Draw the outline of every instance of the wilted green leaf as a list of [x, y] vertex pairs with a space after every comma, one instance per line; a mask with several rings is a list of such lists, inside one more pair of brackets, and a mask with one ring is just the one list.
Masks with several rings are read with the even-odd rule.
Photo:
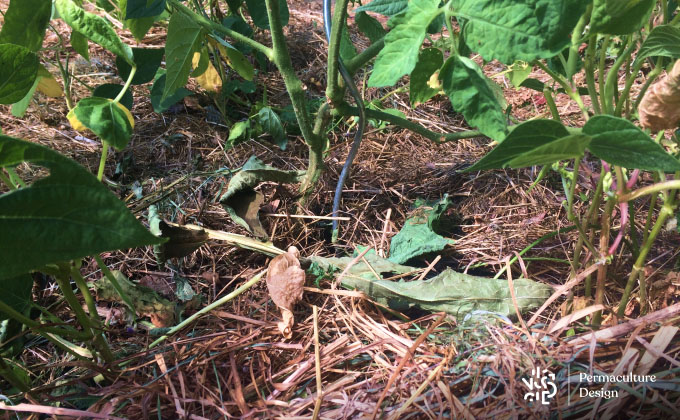
[[485, 60], [496, 59], [506, 64], [510, 64], [517, 60], [530, 62], [536, 59], [548, 58], [562, 51], [570, 42], [570, 34], [591, 0], [453, 0], [452, 7], [455, 15], [466, 20], [463, 31], [466, 43], [472, 50], [480, 53]]
[[[392, 281], [376, 278], [373, 270], [379, 274], [399, 274], [415, 272], [416, 268], [391, 263], [375, 255], [366, 254], [365, 258], [371, 266], [369, 267], [362, 261], [351, 267], [342, 280], [342, 285], [347, 288], [362, 291], [371, 298], [394, 309], [402, 311], [413, 307], [433, 311], [443, 311], [455, 316], [459, 317], [476, 310], [484, 310], [498, 313], [507, 316], [514, 316], [516, 312], [507, 280], [493, 279], [463, 274], [447, 269], [432, 279], [417, 281]], [[518, 309], [522, 312], [539, 306], [552, 294], [552, 287], [526, 279], [515, 279], [513, 283]], [[335, 258], [328, 258], [313, 256], [309, 259], [327, 273], [332, 266], [342, 270], [352, 261], [353, 257]]]
[[680, 170], [680, 161], [670, 155], [657, 143], [631, 122], [622, 118], [606, 115], [599, 115], [591, 118], [584, 126], [583, 133], [590, 135], [592, 139], [589, 148], [594, 155], [612, 164], [630, 168], [635, 168], [647, 170], [657, 170], [671, 172]]
[[[165, 52], [164, 48], [132, 48], [134, 62], [137, 66], [136, 72], [131, 83], [134, 85], [142, 84], [152, 81], [160, 65]], [[124, 81], [128, 79], [131, 69], [131, 64], [117, 56], [116, 61], [119, 77]]]
[[[269, 29], [269, 20], [267, 14], [267, 8], [264, 0], [245, 0], [249, 12], [254, 24], [261, 29]], [[278, 4], [279, 8], [279, 15], [282, 25], [287, 26], [289, 19], [289, 12], [286, 0], [279, 0]]]
[[[106, 83], [108, 84], [103, 84], [96, 87], [92, 94], [93, 97], [97, 97], [111, 99], [115, 99], [120, 92], [124, 86], [120, 84], [114, 84]], [[131, 110], [133, 106], [133, 97], [132, 92], [128, 89], [123, 95], [123, 96], [119, 102], [129, 110]]]
[[168, 260], [172, 258], [182, 258], [189, 255], [198, 249], [209, 239], [208, 234], [204, 231], [185, 228], [178, 226], [170, 226], [164, 221], [160, 219], [156, 213], [156, 219], [153, 219], [150, 210], [150, 224], [152, 233], [162, 238], [166, 238], [167, 242], [154, 246], [154, 253], [159, 264], [163, 264]]
[[413, 258], [440, 251], [454, 242], [436, 233], [441, 215], [444, 213], [451, 203], [446, 195], [442, 200], [434, 203], [420, 202], [415, 203], [417, 207], [410, 217], [406, 220], [401, 230], [391, 239], [389, 260], [393, 262], [401, 264], [405, 263]]
[[439, 8], [440, 0], [410, 0], [406, 13], [391, 18], [390, 22], [394, 27], [385, 37], [385, 45], [378, 55], [371, 75], [368, 81], [368, 86], [377, 87], [392, 86], [403, 76], [410, 73], [415, 68], [420, 47], [426, 35], [426, 28], [435, 17], [441, 12]]
[[75, 115], [82, 124], [93, 132], [101, 139], [108, 142], [111, 146], [120, 151], [126, 146], [129, 141], [132, 131], [132, 126], [125, 112], [115, 103], [110, 99], [92, 96], [94, 97], [85, 98], [78, 102], [74, 110]]
[[420, 104], [426, 102], [441, 91], [441, 86], [432, 87], [432, 82], [439, 84], [438, 76], [432, 77], [443, 65], [443, 53], [437, 48], [425, 48], [419, 54], [418, 61], [410, 76], [410, 84], [409, 88], [410, 96], [410, 105], [414, 108]]
[[114, 30], [106, 20], [96, 15], [86, 12], [71, 0], [55, 0], [55, 6], [60, 16], [70, 27], [83, 35], [93, 42], [101, 46], [114, 54], [119, 56], [131, 63], [133, 62], [133, 57], [131, 48], [126, 44], [122, 42]]
[[501, 141], [506, 136], [506, 119], [501, 106], [485, 75], [476, 63], [468, 58], [453, 55], [449, 58], [441, 69], [439, 77], [441, 81], [444, 92], [448, 95], [455, 110], [462, 113], [469, 124], [476, 127], [484, 134], [495, 140]]
[[287, 137], [284, 130], [278, 115], [269, 107], [263, 107], [258, 114], [258, 119], [265, 133], [271, 135], [276, 145], [283, 150], [285, 150], [287, 143]]
[[465, 172], [499, 168], [506, 167], [511, 160], [523, 154], [540, 146], [554, 141], [560, 138], [568, 136], [569, 133], [563, 125], [557, 121], [544, 119], [538, 119], [525, 122], [516, 126], [499, 146], [488, 153], [479, 161], [464, 171]]
[[262, 194], [254, 190], [255, 186], [262, 182], [270, 181], [282, 183], [292, 183], [299, 182], [305, 171], [283, 171], [264, 164], [253, 155], [237, 174], [232, 177], [227, 190], [220, 198], [220, 202], [233, 220], [258, 238], [267, 238], [268, 236], [258, 218], [259, 207], [264, 201]]
[[537, 147], [518, 156], [508, 162], [508, 166], [514, 168], [519, 168], [540, 165], [546, 165], [563, 160], [581, 157], [584, 153], [590, 142], [590, 137], [582, 134], [575, 134], [567, 136]]
[[375, 0], [371, 2], [356, 9], [357, 12], [366, 12], [368, 11], [378, 13], [387, 16], [393, 16], [400, 13], [408, 7], [408, 0]]
[[165, 49], [166, 53], [166, 64], [167, 70], [165, 84], [162, 96], [163, 101], [170, 97], [174, 96], [177, 90], [185, 86], [192, 68], [192, 61], [194, 52], [198, 51], [203, 37], [203, 32], [201, 26], [192, 19], [186, 16], [182, 13], [173, 13], [169, 21], [167, 40]]
[[32, 87], [35, 81], [39, 67], [39, 62], [37, 56], [32, 52], [26, 48], [18, 45], [8, 44], [0, 44], [0, 104], [11, 104], [22, 100]]
[[0, 43], [5, 43], [23, 46], [32, 51], [38, 51], [42, 46], [46, 28], [51, 16], [52, 4], [51, 0], [10, 0], [9, 7], [4, 15], [4, 22], [0, 34]]
[[375, 43], [384, 37], [387, 32], [383, 27], [381, 23], [376, 19], [370, 16], [366, 13], [361, 11], [356, 13], [355, 17], [355, 21], [359, 30], [368, 37], [371, 43]]
[[48, 264], [75, 259], [103, 252], [160, 243], [162, 239], [156, 238], [141, 225], [122, 202], [88, 171], [77, 163], [41, 145], [0, 135], [0, 167], [13, 166], [26, 162], [46, 167], [50, 170], [49, 176], [35, 181], [31, 186], [6, 193], [0, 196], [0, 229], [3, 239], [0, 243], [0, 278], [8, 278], [34, 270]]
[[616, 35], [622, 35], [637, 32], [648, 20], [653, 9], [656, 4], [656, 0], [594, 0], [590, 23], [592, 32]]

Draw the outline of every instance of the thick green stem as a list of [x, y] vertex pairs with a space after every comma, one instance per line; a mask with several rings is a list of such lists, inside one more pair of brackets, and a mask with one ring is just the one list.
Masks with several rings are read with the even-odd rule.
[[338, 103], [342, 101], [343, 97], [344, 91], [339, 84], [340, 66], [339, 58], [340, 48], [340, 42], [345, 25], [347, 14], [347, 8], [348, 0], [336, 0], [335, 10], [332, 16], [332, 20], [330, 38], [328, 50], [327, 73], [327, 82], [326, 95], [334, 106]]
[[[421, 125], [395, 115], [372, 109], [366, 109], [366, 116], [372, 118], [391, 123], [421, 135], [426, 138], [438, 144], [469, 138], [484, 137], [484, 134], [476, 130], [471, 130], [442, 134], [427, 129]], [[338, 113], [344, 116], [359, 116], [358, 109], [349, 105], [345, 101], [335, 108]]]
[[600, 54], [598, 66], [598, 84], [600, 96], [600, 100], [601, 108], [604, 113], [606, 108], [605, 105], [606, 100], [605, 97], [605, 82], [606, 74], [605, 70], [606, 66], [607, 50], [611, 38], [610, 35], [605, 35], [603, 39], [602, 44], [600, 47]]
[[595, 57], [597, 36], [591, 36], [589, 40], [584, 63], [587, 87], [593, 109], [595, 115], [601, 114], [601, 110], [597, 91], [595, 85], [594, 73], [595, 71]]
[[553, 119], [561, 122], [561, 118], [552, 94], [552, 90], [546, 85], [543, 90], [543, 94], [550, 111]]
[[0, 167], [0, 181], [6, 185], [10, 190], [16, 190], [17, 188], [17, 186], [13, 183], [11, 181], [3, 172]]
[[630, 93], [630, 90], [645, 60], [636, 60], [633, 65], [633, 69], [626, 79], [626, 83], [622, 92], [619, 100], [614, 111], [614, 116], [621, 116], [623, 109], [624, 104], [628, 98]]
[[100, 162], [98, 170], [97, 179], [100, 181], [102, 181], [104, 173], [106, 161], [108, 153], [109, 145], [107, 141], [103, 140], [102, 141], [102, 150], [100, 158]]
[[[618, 56], [612, 67], [608, 71], [605, 84], [605, 89], [603, 99], [603, 108], [605, 113], [609, 114], [613, 114], [614, 110], [614, 104], [616, 95], [618, 92], [618, 73], [620, 68], [623, 64], [631, 55], [637, 47], [636, 42], [631, 42], [631, 45], [622, 54]], [[623, 102], [620, 99], [619, 102]]]
[[579, 43], [584, 29], [588, 21], [589, 21], [592, 9], [592, 5], [589, 5], [585, 12], [578, 21], [572, 33], [571, 44], [568, 57], [566, 69], [569, 80], [573, 83], [573, 76], [576, 72], [579, 53]]

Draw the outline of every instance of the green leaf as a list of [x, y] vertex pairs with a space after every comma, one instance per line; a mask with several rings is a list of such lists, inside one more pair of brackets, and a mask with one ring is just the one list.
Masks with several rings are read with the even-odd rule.
[[680, 170], [680, 161], [666, 152], [662, 146], [657, 143], [631, 122], [622, 118], [606, 115], [600, 115], [590, 118], [583, 128], [583, 133], [590, 135], [592, 139], [589, 149], [594, 155], [608, 163], [628, 168], [642, 169], [651, 171], [655, 170], [671, 172]]
[[[137, 40], [143, 39], [145, 35], [159, 17], [160, 16], [153, 16], [151, 17], [146, 17], [134, 19], [124, 19], [123, 23], [130, 31]], [[128, 0], [119, 0], [118, 4], [123, 16], [127, 13], [127, 8]]]
[[4, 239], [0, 242], [0, 278], [7, 278], [22, 274], [49, 264], [76, 259], [103, 252], [161, 243], [162, 239], [155, 237], [142, 226], [122, 202], [87, 170], [73, 161], [41, 145], [5, 136], [0, 136], [0, 167], [14, 166], [26, 162], [49, 168], [49, 176], [37, 180], [29, 187], [15, 190], [0, 196], [0, 230]]
[[101, 46], [116, 55], [120, 56], [130, 63], [133, 63], [133, 57], [131, 48], [126, 44], [121, 41], [114, 30], [106, 20], [94, 14], [86, 12], [71, 0], [55, 0], [55, 6], [60, 16], [70, 27], [83, 35], [93, 42]]
[[594, 0], [593, 5], [593, 9], [590, 21], [591, 28], [591, 32], [615, 35], [622, 35], [637, 32], [648, 20], [653, 9], [656, 4], [656, 0]]
[[446, 195], [442, 200], [433, 203], [421, 202], [416, 203], [417, 207], [412, 214], [405, 222], [403, 227], [392, 239], [390, 245], [390, 256], [387, 260], [400, 264], [405, 263], [413, 258], [440, 251], [454, 242], [436, 233], [441, 215], [445, 212], [450, 204], [450, 201]]
[[125, 112], [115, 103], [109, 99], [94, 96], [80, 100], [74, 109], [75, 115], [82, 124], [93, 132], [102, 140], [107, 142], [117, 150], [122, 150], [128, 144], [132, 131], [132, 127]]
[[[2, 292], [0, 295], [0, 301], [1, 301], [23, 315], [28, 315], [31, 306], [32, 298], [33, 279], [29, 274], [25, 273], [9, 278], [4, 278], [2, 281]], [[4, 312], [0, 311], [0, 322], [9, 318]], [[5, 337], [5, 339], [12, 338], [10, 337]]]
[[71, 30], [70, 42], [73, 49], [80, 55], [85, 59], [89, 61], [89, 47], [88, 40], [86, 37], [75, 30]]
[[203, 32], [201, 26], [192, 19], [182, 13], [173, 13], [169, 21], [167, 40], [165, 49], [166, 53], [166, 65], [167, 69], [165, 86], [162, 96], [163, 100], [171, 96], [179, 89], [185, 86], [191, 71], [193, 54], [199, 50], [201, 42], [203, 38]]
[[349, 34], [348, 28], [346, 24], [344, 24], [343, 29], [341, 33], [340, 46], [340, 55], [341, 59], [345, 62], [349, 61], [357, 55], [357, 53]]
[[501, 106], [488, 80], [476, 63], [469, 58], [457, 56], [451, 56], [441, 69], [439, 77], [441, 81], [444, 92], [448, 95], [455, 110], [462, 113], [469, 124], [477, 127], [482, 133], [495, 140], [501, 141], [506, 136], [506, 119]]
[[263, 107], [258, 113], [259, 121], [265, 133], [271, 135], [276, 145], [283, 150], [285, 150], [287, 143], [287, 137], [280, 120], [277, 114], [269, 107]]
[[[409, 87], [411, 107], [414, 108], [420, 104], [426, 102], [439, 92], [442, 88], [432, 88], [429, 83], [433, 75], [443, 66], [443, 53], [437, 48], [425, 48], [419, 54], [418, 61], [410, 76], [410, 85]], [[434, 80], [438, 85], [439, 79], [435, 76]]]
[[[245, 0], [249, 13], [255, 25], [262, 29], [269, 30], [269, 20], [267, 14], [267, 8], [264, 0]], [[289, 19], [289, 11], [286, 0], [279, 0], [278, 4], [279, 8], [279, 15], [282, 25], [287, 26]]]
[[[480, 310], [495, 312], [505, 316], [514, 316], [516, 312], [512, 294], [509, 289], [507, 280], [485, 278], [456, 272], [448, 268], [435, 277], [427, 280], [403, 281], [393, 281], [376, 278], [374, 272], [380, 274], [401, 274], [418, 271], [413, 267], [399, 265], [370, 253], [363, 256], [370, 266], [363, 261], [358, 262], [349, 268], [342, 280], [342, 285], [347, 288], [364, 292], [371, 298], [396, 310], [403, 311], [414, 307], [431, 311], [442, 311], [460, 318], [473, 311]], [[550, 286], [527, 279], [514, 279], [513, 284], [518, 309], [522, 312], [540, 306], [554, 291]], [[352, 263], [353, 257], [331, 258], [312, 256], [310, 259], [314, 265], [325, 273], [330, 272], [335, 268], [342, 271]]]
[[229, 136], [227, 140], [227, 144], [231, 146], [237, 144], [239, 140], [244, 138], [247, 132], [250, 127], [250, 123], [249, 119], [244, 121], [240, 121], [233, 124], [229, 132]]
[[12, 105], [11, 110], [12, 115], [18, 118], [23, 118], [28, 107], [34, 95], [36, 88], [37, 88], [41, 78], [39, 75], [35, 80], [32, 87], [20, 101], [16, 102]]
[[581, 134], [573, 134], [575, 135], [566, 136], [546, 144], [542, 145], [520, 155], [509, 161], [507, 165], [512, 168], [519, 168], [540, 165], [546, 165], [563, 160], [582, 157], [591, 140], [591, 137]]
[[439, 8], [440, 0], [411, 0], [405, 14], [393, 17], [389, 22], [394, 24], [393, 28], [385, 37], [385, 45], [378, 55], [371, 75], [368, 81], [368, 86], [377, 87], [392, 86], [403, 76], [410, 73], [415, 68], [420, 47], [426, 35], [426, 29], [430, 22], [441, 12]]
[[355, 21], [359, 30], [373, 43], [377, 42], [385, 36], [387, 32], [383, 27], [381, 23], [376, 19], [367, 14], [366, 12], [361, 11], [356, 13], [355, 17]]
[[[123, 85], [119, 84], [114, 84], [106, 83], [108, 84], [103, 84], [96, 87], [92, 94], [93, 97], [98, 97], [102, 98], [115, 99], [120, 92], [124, 87]], [[119, 102], [129, 110], [131, 110], [133, 106], [133, 97], [132, 92], [128, 89], [124, 94]]]
[[150, 93], [150, 98], [152, 106], [155, 112], [161, 113], [166, 111], [175, 104], [187, 96], [192, 95], [192, 92], [182, 87], [178, 89], [171, 95], [163, 99], [163, 95], [166, 79], [166, 75], [162, 74], [154, 83]]
[[230, 180], [227, 191], [220, 198], [220, 202], [235, 223], [243, 227], [258, 238], [266, 239], [268, 236], [258, 217], [259, 208], [264, 201], [264, 196], [253, 188], [263, 182], [295, 183], [300, 181], [305, 171], [283, 171], [264, 164], [254, 156], [251, 156], [238, 173]]
[[226, 53], [226, 58], [227, 64], [231, 67], [242, 77], [248, 81], [252, 81], [254, 76], [254, 67], [243, 54], [243, 53], [224, 40], [218, 37], [212, 37], [223, 46]]
[[[152, 81], [160, 65], [165, 52], [164, 48], [132, 48], [134, 62], [137, 66], [136, 72], [132, 80], [133, 85], [143, 84]], [[130, 63], [117, 56], [116, 61], [119, 77], [124, 81], [128, 79], [131, 69]]]
[[541, 146], [552, 142], [569, 135], [569, 133], [563, 125], [557, 121], [544, 119], [538, 119], [525, 122], [514, 127], [502, 143], [488, 153], [479, 161], [464, 171], [465, 172], [502, 168], [506, 167], [511, 160], [529, 151]]
[[508, 77], [513, 86], [518, 90], [528, 77], [532, 71], [532, 66], [526, 62], [522, 61], [517, 61], [511, 65], [509, 69]]
[[0, 43], [7, 43], [23, 46], [32, 51], [36, 51], [41, 48], [45, 34], [46, 28], [51, 16], [52, 4], [51, 0], [10, 0], [9, 7], [4, 15], [4, 23], [0, 32]]
[[374, 0], [368, 4], [361, 6], [356, 9], [356, 12], [366, 12], [368, 11], [378, 13], [387, 16], [393, 16], [398, 14], [405, 10], [408, 6], [408, 0]]
[[670, 25], [661, 25], [653, 28], [642, 44], [636, 56], [636, 62], [644, 59], [648, 57], [667, 57], [675, 59], [680, 58], [680, 29]]
[[0, 44], [0, 104], [11, 104], [22, 100], [32, 87], [37, 76], [39, 66], [39, 62], [37, 56], [27, 48], [18, 45], [8, 44]]
[[131, 19], [153, 17], [160, 15], [165, 9], [166, 0], [127, 0], [127, 6], [125, 10], [125, 19]]
[[455, 15], [466, 20], [463, 31], [466, 44], [474, 51], [478, 52], [486, 60], [496, 59], [505, 64], [510, 64], [517, 60], [530, 62], [536, 59], [547, 58], [557, 54], [570, 44], [570, 34], [591, 0], [453, 0], [452, 6]]

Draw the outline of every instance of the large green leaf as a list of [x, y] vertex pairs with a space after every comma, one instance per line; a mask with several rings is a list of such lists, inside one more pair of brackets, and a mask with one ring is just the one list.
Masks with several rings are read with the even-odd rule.
[[23, 118], [28, 107], [41, 80], [41, 76], [37, 76], [32, 86], [26, 94], [20, 101], [16, 102], [12, 105], [11, 110], [12, 115], [18, 118]]
[[107, 142], [117, 150], [122, 150], [128, 144], [132, 131], [132, 126], [125, 112], [119, 106], [110, 99], [94, 96], [80, 100], [74, 109], [75, 115], [82, 124], [96, 134], [102, 140]]
[[645, 133], [628, 120], [608, 115], [599, 115], [591, 118], [584, 126], [583, 133], [590, 135], [592, 139], [589, 149], [593, 154], [609, 163], [629, 168], [635, 168], [647, 170], [657, 170], [671, 172], [680, 170], [680, 161], [667, 153], [662, 146], [652, 140], [649, 135]]
[[355, 21], [359, 30], [368, 37], [372, 44], [383, 38], [387, 32], [386, 31], [378, 20], [370, 16], [365, 12], [357, 12], [355, 16]]
[[[165, 52], [164, 48], [132, 48], [134, 61], [137, 66], [136, 72], [131, 82], [133, 85], [142, 84], [149, 82], [153, 79], [160, 65]], [[123, 81], [128, 79], [131, 69], [131, 64], [117, 56], [116, 63], [119, 75]]]
[[406, 220], [401, 230], [391, 239], [390, 246], [390, 254], [389, 261], [402, 264], [414, 258], [442, 250], [448, 245], [454, 242], [436, 233], [441, 215], [445, 212], [451, 203], [446, 195], [442, 200], [432, 203], [425, 202], [420, 200], [416, 201], [416, 208], [412, 215]]
[[493, 139], [500, 141], [506, 136], [506, 119], [501, 106], [488, 80], [478, 65], [469, 58], [454, 55], [449, 58], [441, 69], [439, 77], [441, 81], [444, 92], [448, 95], [455, 110], [462, 113], [469, 124], [477, 127], [483, 133]]
[[680, 58], [680, 29], [670, 25], [661, 25], [653, 28], [642, 44], [636, 56], [636, 62], [644, 59], [648, 57], [654, 57], [661, 56], [676, 59]]
[[582, 134], [573, 134], [537, 147], [516, 157], [508, 162], [508, 166], [515, 168], [552, 164], [561, 160], [571, 159], [583, 156], [586, 148], [591, 140], [590, 137]]
[[[269, 29], [269, 22], [265, 0], [245, 0], [249, 12], [254, 24], [262, 29]], [[287, 26], [289, 19], [289, 11], [286, 0], [279, 0], [278, 2], [280, 19], [283, 26]]]
[[[115, 99], [124, 87], [124, 85], [118, 84], [109, 83], [105, 83], [96, 87], [92, 93], [92, 96], [102, 98]], [[128, 88], [123, 95], [120, 100], [120, 104], [124, 106], [129, 110], [131, 110], [134, 103], [134, 99], [131, 91]]]
[[52, 3], [51, 0], [10, 0], [10, 4], [4, 16], [4, 23], [0, 32], [0, 43], [6, 43], [20, 45], [25, 47], [32, 51], [36, 51], [41, 49], [47, 25], [50, 19]]
[[356, 9], [356, 12], [366, 12], [368, 11], [378, 13], [387, 16], [393, 16], [398, 14], [405, 10], [408, 6], [409, 2], [408, 0], [375, 0], [371, 2]]
[[22, 46], [10, 44], [0, 44], [0, 104], [10, 104], [22, 100], [32, 87], [37, 76], [39, 65], [39, 61], [36, 55], [28, 49]]
[[152, 87], [150, 94], [150, 98], [152, 106], [155, 112], [160, 113], [167, 111], [172, 106], [187, 96], [191, 95], [192, 92], [183, 87], [175, 90], [173, 94], [167, 97], [163, 98], [163, 93], [165, 89], [166, 75], [163, 74], [157, 78]]
[[[474, 310], [484, 310], [498, 313], [507, 316], [514, 316], [516, 312], [512, 295], [509, 289], [507, 280], [479, 277], [456, 272], [448, 268], [435, 277], [427, 280], [403, 281], [392, 281], [376, 278], [374, 272], [378, 274], [401, 274], [411, 272], [416, 272], [417, 268], [396, 264], [381, 258], [373, 253], [369, 253], [364, 256], [368, 264], [361, 261], [351, 266], [341, 281], [344, 287], [364, 292], [371, 298], [394, 309], [403, 311], [413, 307], [433, 311], [444, 311], [459, 318]], [[522, 312], [539, 306], [551, 295], [553, 290], [550, 286], [527, 279], [514, 279], [513, 284], [518, 309]], [[353, 257], [329, 258], [311, 256], [312, 268], [319, 267], [322, 274], [334, 269], [343, 270], [352, 262]]]
[[569, 135], [567, 129], [560, 123], [553, 120], [539, 119], [525, 122], [514, 127], [514, 128], [502, 143], [488, 153], [479, 161], [463, 172], [503, 168], [507, 166], [510, 161], [526, 152], [548, 143]]
[[[19, 275], [2, 279], [2, 292], [0, 295], [0, 300], [21, 314], [27, 315], [31, 305], [32, 297], [33, 279], [27, 272]], [[6, 314], [0, 311], [0, 321], [3, 321], [9, 317]], [[10, 337], [6, 337], [3, 339], [12, 338]]]
[[0, 278], [8, 278], [28, 272], [48, 264], [75, 259], [102, 252], [161, 243], [162, 239], [155, 237], [142, 226], [122, 202], [88, 171], [77, 163], [41, 145], [5, 136], [0, 136], [0, 167], [13, 166], [26, 162], [46, 167], [50, 170], [49, 176], [35, 181], [30, 187], [15, 190], [0, 196]]
[[[252, 81], [254, 76], [254, 67], [243, 54], [243, 53], [221, 38], [212, 36], [214, 39], [221, 44], [224, 48], [219, 50], [226, 54], [225, 58], [228, 65], [236, 71], [240, 76], [249, 81]], [[250, 29], [244, 21], [240, 21], [249, 29]]]
[[[414, 69], [411, 73], [409, 90], [411, 107], [415, 108], [418, 105], [427, 101], [437, 94], [442, 89], [438, 88], [432, 88], [429, 83], [432, 76], [443, 66], [443, 54], [439, 48], [425, 48], [419, 54], [418, 61]], [[438, 78], [435, 77], [435, 82], [438, 83]]]
[[299, 182], [304, 174], [304, 171], [283, 171], [264, 164], [253, 155], [243, 166], [239, 172], [231, 178], [227, 190], [220, 198], [220, 202], [235, 223], [241, 226], [259, 238], [266, 239], [268, 236], [258, 217], [259, 209], [264, 200], [263, 194], [253, 188], [262, 182], [292, 183]]
[[159, 16], [165, 9], [166, 0], [127, 0], [127, 6], [125, 9], [125, 19], [133, 19], [151, 17]]
[[368, 81], [368, 86], [375, 87], [393, 86], [403, 75], [410, 74], [416, 65], [419, 50], [426, 34], [426, 28], [435, 17], [441, 12], [439, 8], [440, 0], [410, 0], [406, 13], [393, 17], [389, 22], [393, 24], [393, 28], [385, 37], [385, 45], [378, 55], [371, 75]]
[[133, 63], [133, 56], [131, 48], [120, 40], [115, 31], [105, 19], [91, 13], [86, 12], [71, 0], [55, 0], [55, 6], [60, 16], [70, 27], [83, 35], [93, 42], [101, 46], [116, 55], [121, 57], [130, 63]]
[[200, 49], [203, 33], [201, 26], [192, 19], [182, 13], [173, 13], [169, 21], [167, 40], [165, 49], [166, 53], [166, 63], [167, 71], [165, 84], [162, 97], [163, 100], [171, 96], [179, 89], [185, 86], [191, 71], [193, 54]]
[[285, 150], [287, 143], [287, 137], [280, 120], [277, 114], [269, 107], [263, 107], [258, 113], [258, 119], [265, 133], [271, 135], [276, 145], [283, 150]]
[[453, 0], [452, 5], [455, 15], [466, 20], [463, 30], [463, 35], [468, 46], [474, 51], [480, 53], [485, 60], [496, 59], [506, 64], [510, 64], [517, 60], [532, 61], [536, 59], [551, 57], [563, 50], [570, 42], [570, 34], [591, 0]]
[[591, 32], [603, 33], [614, 35], [621, 35], [633, 33], [639, 30], [648, 20], [653, 9], [656, 4], [656, 0], [594, 0], [593, 5], [593, 9], [590, 21], [591, 28]]

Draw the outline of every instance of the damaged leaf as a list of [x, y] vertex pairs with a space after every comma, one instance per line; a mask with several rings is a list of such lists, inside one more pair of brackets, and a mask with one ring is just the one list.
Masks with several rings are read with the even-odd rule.
[[638, 108], [639, 117], [640, 123], [643, 128], [648, 128], [654, 132], [666, 129], [676, 129], [680, 120], [680, 59], [675, 63], [670, 73], [660, 80], [654, 83], [648, 90], [642, 100]]
[[294, 324], [294, 319], [292, 310], [295, 304], [302, 299], [305, 280], [305, 272], [301, 268], [299, 260], [299, 251], [294, 246], [290, 246], [287, 252], [276, 257], [270, 262], [267, 274], [266, 281], [270, 296], [275, 304], [281, 309], [283, 321], [278, 323], [278, 327], [283, 336], [288, 339], [292, 337], [292, 328]]
[[[459, 318], [475, 310], [483, 310], [493, 312], [510, 317], [516, 315], [514, 304], [506, 280], [493, 279], [458, 273], [448, 268], [435, 277], [426, 280], [410, 281], [393, 281], [375, 278], [375, 274], [363, 262], [353, 266], [343, 278], [342, 285], [347, 288], [361, 291], [377, 302], [387, 305], [396, 310], [402, 311], [414, 307], [431, 311], [444, 311]], [[539, 306], [554, 292], [550, 286], [527, 279], [515, 279], [513, 284], [519, 310], [522, 312]], [[375, 255], [366, 259], [377, 273], [401, 273], [416, 272], [417, 268], [394, 264]], [[341, 270], [352, 261], [353, 257], [335, 258], [314, 257], [310, 259], [325, 271], [334, 266]]]
[[[176, 308], [174, 303], [163, 298], [154, 291], [146, 287], [135, 284], [119, 271], [115, 270], [112, 273], [127, 296], [131, 301], [139, 317], [149, 317], [154, 326], [159, 327], [168, 327], [175, 324], [175, 312]], [[113, 285], [105, 276], [95, 282], [95, 286], [98, 300], [117, 302], [121, 304], [125, 304]]]
[[157, 236], [169, 239], [161, 245], [154, 245], [154, 252], [158, 264], [162, 266], [166, 261], [172, 258], [181, 258], [190, 254], [196, 250], [208, 240], [208, 233], [203, 230], [190, 229], [178, 226], [171, 226], [161, 219], [157, 212], [156, 206], [150, 206], [149, 211], [149, 223], [151, 232]]
[[220, 202], [228, 213], [234, 222], [243, 227], [258, 238], [267, 238], [268, 236], [258, 217], [259, 208], [264, 201], [264, 196], [253, 188], [263, 182], [295, 183], [299, 182], [304, 174], [304, 171], [283, 171], [264, 164], [253, 155], [237, 174], [231, 178], [227, 191], [220, 197]]
[[413, 258], [442, 250], [448, 245], [453, 243], [453, 241], [445, 238], [435, 232], [438, 228], [440, 216], [446, 211], [450, 203], [447, 195], [439, 201], [434, 203], [428, 203], [420, 200], [415, 203], [417, 207], [411, 217], [406, 220], [404, 225], [400, 232], [392, 238], [390, 248], [390, 255], [389, 260], [399, 264], [404, 263]]

